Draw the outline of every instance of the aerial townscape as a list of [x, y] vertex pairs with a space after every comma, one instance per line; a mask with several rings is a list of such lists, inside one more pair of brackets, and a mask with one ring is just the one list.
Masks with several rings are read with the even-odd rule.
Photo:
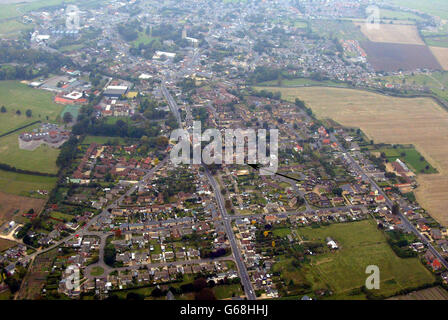
[[[448, 2], [444, 0], [421, 1], [403, 0], [177, 0], [153, 1], [139, 0], [0, 0], [0, 300], [380, 300], [448, 300], [448, 25]], [[265, 175], [258, 165], [249, 165], [250, 143], [244, 143], [244, 163], [175, 162], [171, 158], [179, 143], [171, 137], [177, 128], [187, 132], [188, 156], [194, 147], [193, 130], [199, 122], [202, 132], [213, 129], [224, 135], [232, 129], [252, 129], [256, 132], [267, 132], [267, 149], [278, 163], [277, 171]], [[378, 269], [377, 283], [370, 285], [369, 274]], [[272, 133], [278, 131], [278, 150], [273, 146]], [[199, 146], [206, 151], [206, 143], [199, 141]]]

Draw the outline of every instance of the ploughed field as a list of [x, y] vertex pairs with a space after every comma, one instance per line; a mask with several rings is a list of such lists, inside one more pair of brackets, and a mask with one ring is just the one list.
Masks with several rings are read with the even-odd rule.
[[360, 44], [366, 50], [368, 61], [376, 71], [392, 71], [421, 69], [442, 70], [442, 67], [429, 48], [424, 45], [411, 44], [389, 43], [375, 42], [369, 41], [365, 41]]

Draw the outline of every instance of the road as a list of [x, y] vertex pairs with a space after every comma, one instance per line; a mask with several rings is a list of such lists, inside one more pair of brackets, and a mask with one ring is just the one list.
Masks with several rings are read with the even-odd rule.
[[[82, 228], [81, 230], [61, 240], [46, 248], [38, 250], [32, 254], [22, 258], [17, 261], [23, 264], [33, 259], [38, 255], [52, 250], [69, 241], [75, 238], [75, 237], [79, 237], [91, 235], [95, 235], [95, 232], [88, 232], [89, 228], [94, 224], [101, 218], [107, 217], [111, 213], [108, 211], [118, 207], [119, 205], [124, 199], [126, 197], [133, 193], [138, 187], [144, 185], [145, 181], [152, 177], [155, 172], [160, 168], [168, 161], [168, 157], [167, 157], [157, 165], [148, 172], [137, 184], [133, 185], [130, 189], [108, 206], [98, 215], [89, 220]], [[104, 250], [105, 242], [102, 248], [100, 248], [100, 253]]]
[[231, 225], [231, 218], [228, 214], [225, 208], [224, 200], [219, 186], [213, 176], [206, 167], [204, 167], [206, 175], [210, 183], [215, 194], [215, 197], [218, 204], [218, 208], [221, 214], [226, 232], [228, 238], [230, 243], [231, 247], [238, 269], [240, 276], [241, 281], [243, 285], [246, 296], [248, 300], [256, 300], [256, 296], [245, 265], [243, 260], [239, 249], [237, 245], [236, 239]]
[[[385, 199], [387, 207], [392, 211], [393, 203], [387, 195], [370, 176], [368, 176], [355, 159], [339, 144], [341, 151], [345, 153], [347, 157], [363, 180], [367, 181], [370, 183], [373, 190], [377, 190], [379, 194], [383, 196]], [[448, 263], [434, 247], [426, 237], [419, 232], [416, 228], [407, 218], [400, 210], [399, 212], [399, 216], [403, 224], [407, 229], [415, 234], [427, 247], [441, 263], [444, 267], [448, 269]], [[331, 134], [331, 140], [334, 142], [338, 142], [333, 133]]]
[[[231, 226], [231, 220], [227, 213], [222, 195], [219, 187], [215, 179], [206, 166], [202, 163], [203, 168], [205, 169], [205, 173], [214, 192], [223, 223], [225, 230], [231, 246], [232, 251], [239, 273], [241, 281], [243, 285], [246, 297], [249, 300], [256, 300], [256, 296], [245, 265], [242, 258], [240, 251], [237, 245], [236, 238]], [[173, 112], [178, 120], [179, 125], [181, 128], [182, 124], [178, 110], [178, 106], [169, 92], [163, 84], [162, 87], [162, 91], [170, 106], [170, 109], [178, 112]]]

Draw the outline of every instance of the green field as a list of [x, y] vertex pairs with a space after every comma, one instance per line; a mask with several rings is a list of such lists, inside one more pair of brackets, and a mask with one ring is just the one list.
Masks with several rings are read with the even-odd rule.
[[21, 132], [34, 129], [39, 125], [35, 125], [24, 130], [0, 138], [0, 162], [20, 169], [48, 173], [56, 174], [58, 170], [56, 164], [56, 160], [61, 150], [52, 148], [46, 145], [43, 145], [33, 151], [23, 150], [19, 148], [18, 138]]
[[425, 268], [417, 258], [411, 258], [405, 259], [399, 258], [389, 246], [383, 233], [377, 229], [375, 223], [371, 220], [333, 225], [317, 228], [306, 227], [297, 229], [304, 241], [317, 241], [325, 243], [325, 238], [331, 237], [339, 244], [340, 249], [335, 252], [328, 252], [310, 257], [311, 262], [298, 269], [291, 265], [292, 258], [285, 256], [273, 266], [273, 271], [280, 271], [287, 284], [292, 279], [296, 284], [306, 281], [312, 284], [312, 290], [330, 288], [334, 294], [331, 298], [357, 299], [364, 298], [358, 294], [352, 295], [352, 290], [363, 286], [367, 277], [365, 270], [368, 265], [377, 265], [380, 270], [380, 289], [373, 292], [377, 295], [383, 295], [390, 296], [402, 289], [415, 287], [434, 282], [435, 278], [430, 271]]
[[381, 19], [404, 20], [417, 21], [422, 21], [425, 20], [421, 17], [412, 13], [408, 12], [392, 10], [385, 9], [381, 9], [380, 14], [381, 15]]
[[[45, 122], [48, 116], [49, 121], [54, 121], [57, 119], [64, 107], [53, 102], [52, 94], [46, 91], [31, 88], [17, 81], [0, 81], [0, 106], [5, 106], [8, 112], [4, 113], [0, 113], [0, 134], [5, 133], [38, 120]], [[32, 116], [28, 117], [24, 114], [28, 109], [32, 111]], [[21, 111], [21, 115], [16, 114], [17, 109]]]
[[7, 20], [5, 21], [0, 22], [0, 33], [3, 37], [8, 38], [12, 38], [18, 34], [21, 32], [19, 31], [31, 30], [34, 26], [30, 24], [25, 24], [20, 22], [16, 20]]
[[111, 142], [118, 141], [118, 143], [122, 145], [125, 144], [125, 139], [120, 137], [114, 137], [96, 136], [86, 136], [82, 143], [82, 144], [86, 144], [89, 145], [93, 143], [100, 144], [106, 144]]
[[433, 0], [429, 1], [417, 0], [387, 0], [386, 2], [400, 6], [418, 10], [425, 13], [437, 16], [443, 19], [448, 19], [448, 2], [445, 0]]
[[60, 115], [62, 119], [64, 115], [66, 112], [71, 113], [74, 120], [75, 122], [77, 118], [78, 117], [81, 106], [77, 105], [67, 105], [61, 113]]
[[45, 190], [49, 192], [53, 189], [58, 178], [29, 175], [23, 174], [0, 170], [0, 191], [7, 193], [23, 196], [28, 196], [32, 193], [38, 190]]
[[[60, 5], [64, 3], [72, 3], [76, 0], [36, 0], [31, 2], [26, 3], [8, 4], [0, 4], [0, 19], [8, 19], [18, 17], [27, 12], [44, 8]], [[81, 3], [84, 1], [80, 1]]]
[[311, 28], [314, 33], [320, 36], [324, 36], [327, 38], [331, 39], [335, 37], [346, 40], [356, 40], [360, 41], [367, 40], [364, 34], [360, 30], [352, 21], [320, 20], [311, 20]]
[[[435, 72], [426, 74], [420, 74], [401, 76], [393, 76], [381, 78], [382, 83], [406, 84], [409, 85], [418, 85], [422, 86], [429, 87], [432, 92], [443, 99], [448, 100], [448, 72], [444, 71]], [[448, 41], [447, 44], [448, 47]]]
[[[322, 81], [318, 81], [307, 78], [298, 78], [294, 79], [285, 79], [281, 80], [281, 86], [284, 87], [289, 87], [312, 86], [330, 86], [347, 87], [347, 85], [343, 83], [338, 82], [329, 80]], [[262, 86], [276, 86], [280, 83], [277, 79], [272, 81], [268, 81], [257, 84], [257, 85]]]
[[[428, 163], [415, 148], [380, 148], [377, 152], [384, 152], [387, 159], [391, 162], [396, 161], [398, 158], [405, 163], [412, 170], [416, 173], [424, 173], [428, 174], [437, 173], [437, 170]], [[428, 165], [429, 169], [425, 169]]]
[[91, 273], [92, 276], [99, 276], [103, 275], [104, 271], [105, 270], [101, 267], [97, 266], [98, 267], [93, 267]]

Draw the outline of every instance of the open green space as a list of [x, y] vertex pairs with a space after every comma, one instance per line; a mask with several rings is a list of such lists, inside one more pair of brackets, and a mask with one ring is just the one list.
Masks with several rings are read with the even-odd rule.
[[422, 155], [414, 148], [408, 148], [398, 147], [396, 148], [390, 147], [388, 148], [382, 148], [378, 149], [378, 152], [384, 153], [387, 159], [391, 162], [395, 161], [399, 159], [405, 163], [408, 167], [416, 173], [426, 173], [430, 174], [433, 173], [437, 173], [437, 170], [428, 163]]
[[71, 221], [74, 217], [73, 215], [68, 214], [56, 211], [54, 211], [50, 213], [50, 216], [53, 218], [59, 219], [67, 222]]
[[[60, 151], [59, 149], [52, 148], [46, 145], [42, 145], [33, 151], [23, 150], [19, 148], [18, 137], [23, 130], [0, 138], [0, 162], [20, 169], [38, 172], [56, 174], [58, 170], [56, 163], [56, 160]], [[35, 125], [26, 129], [25, 131], [31, 130], [39, 125]]]
[[348, 20], [323, 20], [318, 19], [314, 20], [311, 20], [311, 29], [313, 33], [330, 39], [336, 38], [340, 39], [349, 40], [356, 40], [360, 41], [367, 40], [365, 36], [361, 31], [352, 21]]
[[35, 196], [38, 194], [34, 193], [38, 190], [45, 190], [49, 192], [53, 189], [58, 178], [40, 176], [23, 174], [19, 173], [12, 172], [0, 170], [0, 191], [7, 193], [23, 196]]
[[396, 5], [420, 11], [421, 12], [437, 16], [444, 19], [448, 19], [448, 2], [445, 0], [433, 0], [429, 1], [415, 0], [387, 0], [386, 3], [390, 3]]
[[329, 226], [323, 226], [316, 228], [309, 227], [299, 228], [298, 232], [304, 241], [320, 242], [325, 244], [325, 238], [330, 237], [336, 241], [340, 248], [335, 251], [327, 250], [323, 253], [308, 257], [310, 261], [297, 268], [292, 265], [293, 258], [284, 255], [274, 266], [273, 271], [281, 272], [281, 276], [287, 284], [290, 280], [297, 284], [305, 282], [311, 284], [312, 290], [327, 288], [334, 293], [333, 297], [346, 299], [363, 297], [359, 290], [365, 283], [367, 276], [365, 272], [367, 266], [372, 265], [378, 266], [380, 270], [380, 289], [372, 292], [376, 295], [390, 296], [403, 289], [418, 287], [435, 281], [435, 276], [421, 264], [418, 258], [399, 258], [389, 246], [382, 231], [378, 230], [373, 220], [365, 220], [364, 221], [340, 224], [333, 224]]
[[103, 275], [104, 271], [104, 269], [102, 267], [98, 266], [94, 267], [93, 266], [91, 273], [92, 276], [99, 276]]
[[86, 144], [89, 145], [93, 143], [100, 144], [104, 144], [113, 143], [117, 141], [119, 142], [117, 143], [121, 145], [125, 144], [125, 139], [120, 137], [115, 137], [95, 136], [86, 136], [82, 143], [82, 144]]
[[[28, 86], [17, 81], [0, 81], [0, 106], [5, 106], [6, 110], [6, 113], [0, 113], [0, 134], [2, 134], [36, 121], [41, 120], [42, 122], [49, 121], [54, 121], [57, 119], [64, 107], [53, 102], [53, 94], [47, 91], [30, 88]], [[32, 114], [30, 118], [26, 114], [26, 110], [31, 110]], [[21, 114], [17, 115], [17, 110], [20, 110]]]
[[[427, 87], [436, 95], [443, 99], [448, 100], [448, 72], [444, 71], [440, 71], [431, 73], [409, 75], [397, 76], [392, 76], [381, 78], [381, 82], [386, 83], [409, 85], [415, 86], [414, 85]], [[448, 45], [448, 36], [447, 38], [447, 47]]]
[[397, 10], [381, 9], [380, 13], [381, 17], [381, 19], [401, 20], [418, 21], [422, 21], [425, 20], [421, 17], [417, 15], [410, 12], [401, 11]]
[[277, 86], [279, 85], [284, 87], [315, 86], [330, 86], [347, 87], [347, 85], [341, 82], [334, 81], [328, 80], [321, 81], [313, 80], [309, 78], [297, 78], [295, 79], [283, 79], [279, 82], [278, 80], [268, 81], [257, 84], [257, 85], [262, 86]]

